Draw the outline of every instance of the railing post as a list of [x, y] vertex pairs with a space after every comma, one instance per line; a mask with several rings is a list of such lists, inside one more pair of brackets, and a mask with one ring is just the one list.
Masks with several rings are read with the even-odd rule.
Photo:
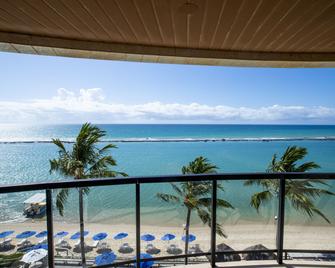
[[211, 214], [211, 267], [216, 267], [216, 222], [217, 202], [217, 181], [215, 178], [212, 182], [212, 195]]
[[284, 231], [284, 226], [285, 206], [285, 177], [281, 175], [279, 183], [279, 204], [278, 209], [277, 230], [277, 260], [278, 264], [282, 264], [283, 262], [283, 251]]
[[140, 228], [140, 184], [138, 181], [136, 184], [136, 267], [139, 268], [140, 268], [140, 262], [141, 244], [140, 237], [141, 233]]
[[79, 212], [80, 230], [80, 240], [81, 258], [81, 263], [82, 267], [86, 268], [86, 260], [85, 245], [83, 237], [84, 231], [84, 202], [83, 197], [84, 193], [83, 192], [83, 188], [80, 187], [78, 190], [79, 192]]
[[52, 202], [52, 191], [51, 189], [47, 189], [46, 192], [46, 208], [47, 222], [47, 226], [48, 254], [48, 267], [50, 268], [54, 268], [54, 250], [53, 231], [53, 221]]

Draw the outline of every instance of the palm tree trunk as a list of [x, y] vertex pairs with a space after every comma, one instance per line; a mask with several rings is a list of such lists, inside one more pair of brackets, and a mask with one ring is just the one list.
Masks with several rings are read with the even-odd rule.
[[80, 246], [82, 263], [82, 267], [86, 267], [85, 246], [84, 239], [84, 219], [83, 212], [84, 208], [83, 201], [83, 189], [81, 188], [79, 188], [79, 209], [80, 227]]
[[[185, 232], [185, 254], [188, 254], [189, 238], [189, 233], [190, 221], [191, 213], [191, 209], [188, 208], [187, 213], [186, 221]], [[188, 257], [185, 257], [185, 265], [189, 264], [188, 263]]]

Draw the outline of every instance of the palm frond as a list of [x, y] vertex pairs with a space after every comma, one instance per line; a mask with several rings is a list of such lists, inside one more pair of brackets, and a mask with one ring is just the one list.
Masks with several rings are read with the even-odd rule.
[[104, 154], [111, 149], [115, 148], [119, 148], [115, 145], [113, 144], [108, 144], [99, 150], [99, 154]]
[[[217, 206], [223, 208], [227, 208], [234, 209], [234, 207], [227, 201], [223, 199], [217, 198]], [[204, 207], [211, 208], [212, 198], [200, 198], [199, 201], [199, 205], [206, 206]]]
[[194, 160], [190, 162], [187, 166], [183, 166], [182, 169], [182, 173], [185, 174], [203, 174], [216, 173], [218, 167], [210, 163], [208, 159], [201, 156], [199, 157], [198, 157]]
[[66, 153], [66, 151], [65, 147], [63, 143], [60, 139], [52, 139], [52, 143], [54, 143], [60, 150], [60, 152]]
[[310, 208], [312, 209], [313, 213], [314, 213], [318, 215], [324, 219], [327, 223], [331, 224], [331, 222], [324, 213], [315, 207]]
[[157, 193], [157, 197], [165, 202], [170, 203], [180, 203], [180, 198], [171, 194], [159, 193]]
[[301, 166], [296, 167], [294, 171], [297, 172], [305, 172], [313, 169], [317, 169], [321, 167], [320, 166], [314, 162], [307, 162], [300, 165]]
[[[197, 211], [198, 216], [204, 224], [209, 225], [207, 226], [211, 227], [211, 216], [209, 212], [203, 209], [198, 208]], [[216, 233], [220, 236], [226, 238], [227, 238], [227, 236], [224, 231], [222, 225], [218, 223], [216, 223]]]
[[175, 184], [174, 183], [170, 183], [171, 186], [174, 190], [179, 196], [184, 196], [184, 194], [182, 190]]
[[64, 216], [64, 210], [65, 204], [68, 198], [69, 194], [69, 189], [65, 188], [67, 189], [62, 189], [59, 191], [58, 192], [56, 196], [56, 206], [58, 210], [60, 215], [63, 216]]
[[273, 197], [272, 192], [268, 190], [253, 194], [251, 198], [250, 205], [256, 209], [258, 212], [260, 207], [262, 203], [264, 203], [271, 200]]

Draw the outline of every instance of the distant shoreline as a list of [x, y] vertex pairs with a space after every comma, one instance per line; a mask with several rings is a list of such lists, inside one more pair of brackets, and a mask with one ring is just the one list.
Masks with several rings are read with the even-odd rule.
[[[271, 137], [267, 138], [267, 137], [261, 138], [125, 138], [107, 139], [100, 142], [105, 143], [140, 143], [169, 142], [267, 142], [290, 141], [335, 141], [335, 137]], [[36, 143], [52, 143], [52, 140], [0, 140], [0, 144], [20, 144], [20, 143], [24, 144], [29, 143], [27, 144]], [[70, 139], [60, 140], [64, 143], [74, 143], [74, 140]]]

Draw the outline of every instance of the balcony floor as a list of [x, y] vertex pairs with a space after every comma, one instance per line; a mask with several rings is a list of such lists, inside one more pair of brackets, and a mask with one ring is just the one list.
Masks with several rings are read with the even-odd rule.
[[[247, 261], [233, 262], [217, 263], [217, 267], [222, 268], [238, 267], [241, 268], [276, 268], [280, 267], [287, 268], [335, 268], [335, 262], [317, 261], [306, 261], [290, 260], [286, 260], [284, 265], [279, 265], [274, 261]], [[184, 268], [211, 268], [210, 264], [208, 263], [203, 263], [205, 264], [200, 264], [184, 266], [175, 266], [173, 267]]]

